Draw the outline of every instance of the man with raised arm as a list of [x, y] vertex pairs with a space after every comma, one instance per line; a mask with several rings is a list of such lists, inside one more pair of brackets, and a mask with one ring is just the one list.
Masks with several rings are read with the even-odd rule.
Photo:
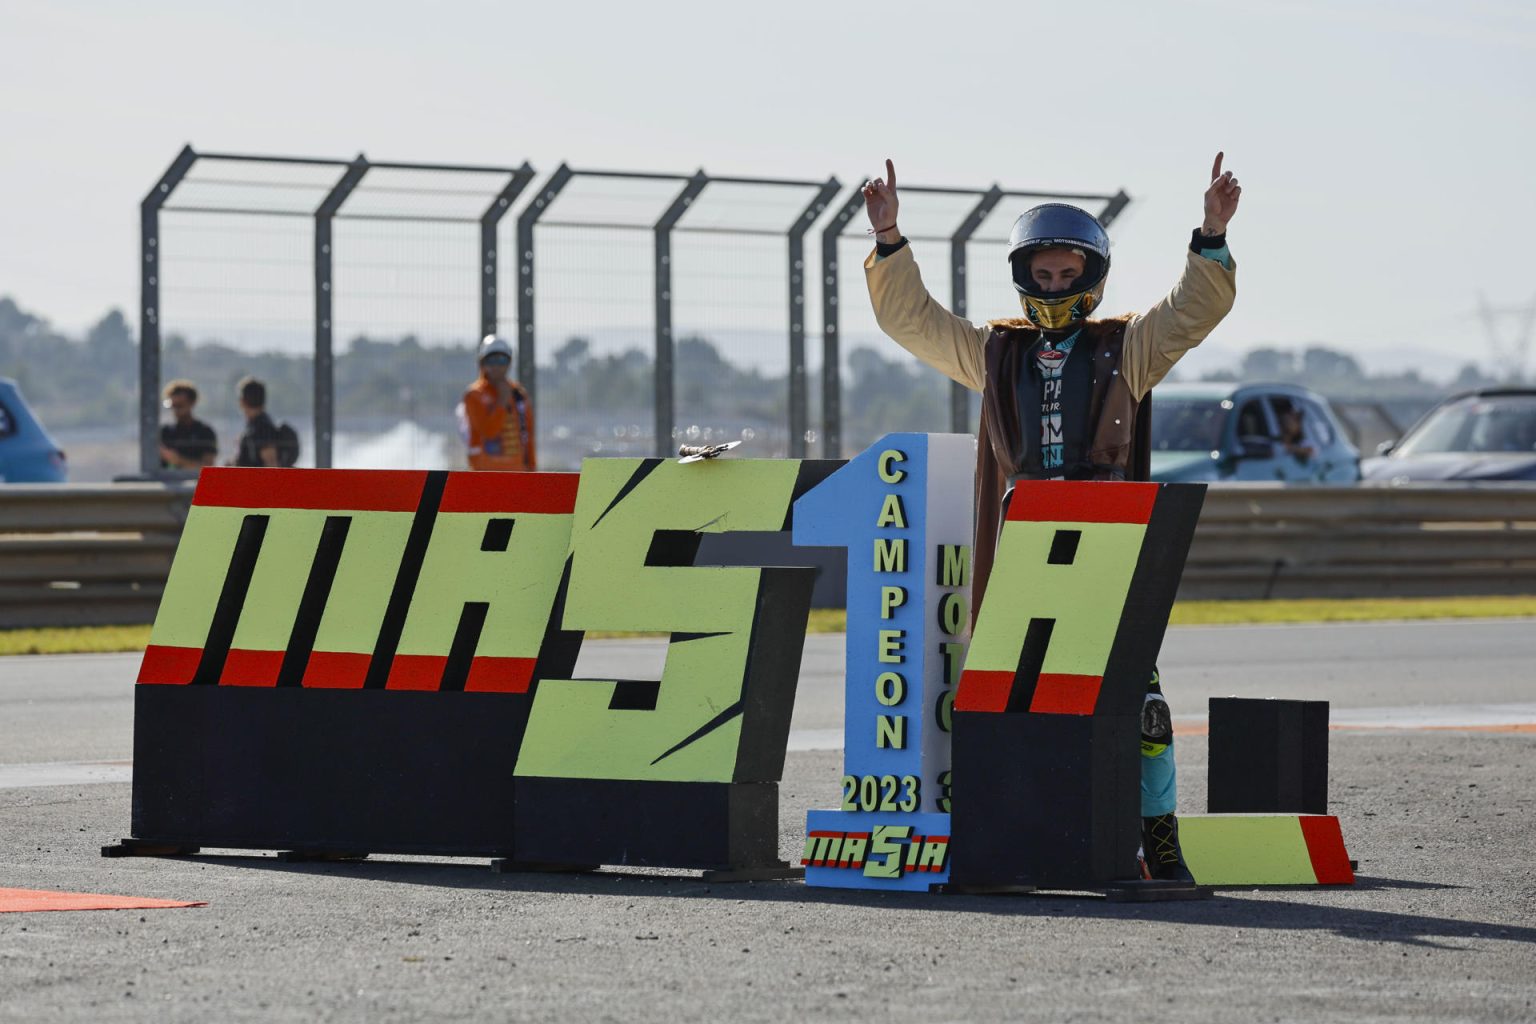
[[[924, 362], [982, 396], [976, 475], [973, 607], [980, 607], [995, 552], [1005, 494], [1018, 479], [1145, 480], [1148, 476], [1150, 416], [1142, 414], [1144, 398], [1185, 352], [1201, 342], [1231, 309], [1235, 296], [1235, 265], [1226, 243], [1226, 228], [1239, 203], [1242, 188], [1217, 153], [1204, 199], [1204, 222], [1193, 232], [1182, 275], [1170, 293], [1145, 313], [1090, 320], [1103, 294], [1111, 257], [1108, 236], [1093, 215], [1067, 204], [1049, 203], [1027, 210], [1013, 225], [1007, 259], [1025, 316], [976, 325], [950, 312], [926, 291], [907, 239], [899, 232], [895, 166], [886, 160], [886, 177], [869, 180], [862, 190], [877, 244], [864, 266], [876, 320], [884, 332]], [[1171, 719], [1154, 670], [1142, 716], [1142, 782], [1143, 850], [1152, 877], [1189, 880], [1178, 843]]]

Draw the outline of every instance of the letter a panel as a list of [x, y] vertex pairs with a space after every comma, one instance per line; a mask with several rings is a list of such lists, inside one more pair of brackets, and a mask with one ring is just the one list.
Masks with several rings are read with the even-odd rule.
[[1010, 497], [994, 565], [954, 703], [952, 835], [955, 847], [951, 881], [962, 886], [1017, 885], [1070, 888], [1135, 877], [1139, 833], [1139, 716], [1203, 499], [1204, 485], [1044, 481], [1019, 483]]

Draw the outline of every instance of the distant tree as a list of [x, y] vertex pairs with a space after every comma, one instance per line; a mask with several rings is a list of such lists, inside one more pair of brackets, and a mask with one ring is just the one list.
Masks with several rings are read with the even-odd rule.
[[714, 413], [737, 406], [749, 396], [741, 394], [736, 379], [739, 371], [726, 362], [717, 348], [710, 341], [698, 336], [686, 336], [678, 341], [674, 355], [676, 399], [678, 407], [696, 416]]
[[585, 369], [586, 384], [584, 410], [608, 411], [633, 410], [650, 406], [652, 401], [652, 359], [639, 349], [630, 349], [621, 353], [591, 360]]
[[861, 347], [850, 352], [848, 362], [851, 378], [844, 400], [845, 435], [852, 446], [862, 446], [891, 431], [929, 431], [946, 429], [948, 414], [947, 380], [917, 363], [888, 358], [873, 348]]
[[1275, 381], [1286, 381], [1294, 379], [1297, 375], [1294, 354], [1288, 351], [1267, 347], [1252, 350], [1245, 354], [1242, 361], [1240, 373], [1241, 378], [1252, 381], [1264, 380]]
[[1475, 363], [1470, 362], [1463, 365], [1451, 384], [1454, 389], [1461, 390], [1470, 390], [1495, 385], [1497, 381], [1485, 375]]
[[574, 336], [567, 339], [553, 354], [554, 368], [558, 374], [567, 375], [576, 373], [590, 358], [591, 345], [589, 340], [580, 336]]
[[1321, 346], [1313, 346], [1305, 350], [1302, 356], [1302, 376], [1314, 387], [1337, 387], [1356, 383], [1365, 376], [1354, 356]]
[[10, 296], [0, 297], [0, 336], [20, 335], [34, 332], [45, 325], [45, 322], [21, 309]]
[[134, 337], [121, 310], [113, 309], [88, 331], [85, 344], [94, 358], [120, 358], [125, 354], [132, 353], [135, 348]]

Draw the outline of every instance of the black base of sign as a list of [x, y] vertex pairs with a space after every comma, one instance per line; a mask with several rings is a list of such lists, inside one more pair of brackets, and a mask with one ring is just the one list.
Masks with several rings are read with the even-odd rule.
[[732, 869], [778, 867], [778, 783], [647, 782], [615, 780], [523, 777], [517, 781], [516, 812], [520, 820], [541, 823], [542, 827], [523, 829], [513, 844], [515, 861]]
[[955, 712], [953, 722], [952, 888], [1023, 886], [1054, 889], [1094, 888], [1119, 879], [1137, 878], [1136, 852], [1140, 841], [1140, 716]]
[[526, 695], [437, 692], [431, 693], [142, 685], [136, 687], [132, 844], [139, 849], [215, 847], [343, 854], [354, 852], [503, 857], [514, 848], [514, 761], [530, 703]]
[[149, 842], [131, 838], [126, 838], [115, 844], [102, 847], [101, 855], [105, 858], [144, 857], [172, 857], [196, 855], [201, 849], [196, 846]]

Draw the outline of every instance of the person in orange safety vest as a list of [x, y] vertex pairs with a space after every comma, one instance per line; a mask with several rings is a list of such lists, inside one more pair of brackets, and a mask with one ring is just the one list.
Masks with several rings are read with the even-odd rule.
[[534, 416], [531, 401], [526, 389], [510, 376], [513, 348], [507, 340], [497, 335], [488, 335], [481, 342], [478, 353], [480, 375], [465, 391], [461, 405], [470, 467], [476, 470], [529, 471], [537, 470]]

